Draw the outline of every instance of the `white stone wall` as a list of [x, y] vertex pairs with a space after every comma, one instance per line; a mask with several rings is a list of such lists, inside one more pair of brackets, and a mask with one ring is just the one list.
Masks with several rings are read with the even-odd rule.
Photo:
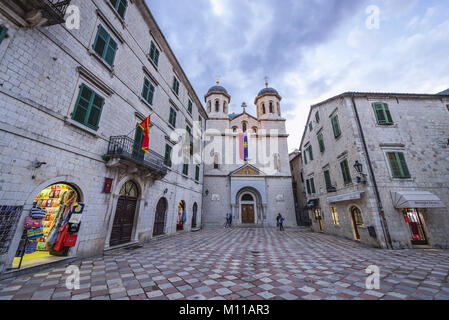
[[[190, 230], [193, 204], [198, 203], [198, 226], [201, 222], [203, 167], [199, 183], [195, 181], [195, 166], [191, 164], [188, 176], [182, 175], [182, 165], [174, 166], [164, 178], [156, 181], [124, 169], [108, 168], [102, 158], [107, 151], [110, 136], [128, 135], [134, 139], [133, 128], [153, 111], [150, 144], [150, 149], [164, 156], [166, 142], [173, 129], [168, 124], [170, 107], [174, 105], [178, 108], [177, 128], [185, 129], [186, 124], [193, 125], [200, 115], [205, 119], [206, 115], [197, 96], [183, 80], [182, 71], [178, 65], [172, 65], [173, 58], [167, 43], [158, 42], [162, 49], [157, 69], [147, 58], [152, 38], [149, 25], [142, 14], [141, 1], [130, 2], [125, 19], [127, 25], [122, 25], [106, 1], [87, 1], [75, 0], [71, 3], [79, 6], [81, 14], [81, 29], [68, 31], [61, 25], [31, 29], [17, 28], [0, 15], [1, 23], [9, 26], [8, 38], [0, 44], [0, 108], [2, 115], [0, 123], [0, 204], [24, 206], [25, 210], [9, 254], [0, 258], [0, 272], [11, 263], [22, 231], [23, 220], [38, 193], [50, 184], [63, 182], [71, 184], [78, 188], [86, 205], [77, 247], [70, 254], [82, 257], [100, 253], [108, 245], [118, 194], [122, 185], [129, 180], [135, 180], [141, 191], [133, 234], [134, 241], [146, 241], [152, 237], [156, 204], [161, 197], [166, 197], [169, 203], [166, 234], [176, 233], [176, 218], [178, 202], [185, 200], [188, 216], [185, 230]], [[83, 82], [105, 98], [98, 131], [93, 131], [71, 120], [72, 113], [79, 93], [79, 87]], [[107, 67], [91, 50], [99, 22], [107, 29], [119, 44], [113, 70]], [[154, 100], [151, 106], [140, 98], [144, 77], [149, 77], [143, 68], [144, 66], [156, 81]], [[114, 179], [111, 195], [102, 193], [105, 177]], [[171, 88], [175, 72], [180, 80], [180, 93], [177, 97]], [[36, 160], [47, 163], [38, 169], [33, 168], [31, 163]], [[194, 106], [192, 116], [187, 112], [188, 99], [192, 100]], [[78, 71], [80, 66], [92, 75], [88, 78]], [[124, 41], [119, 41], [112, 29], [120, 33]], [[113, 27], [109, 28], [102, 19], [103, 14]], [[152, 29], [153, 36], [159, 31]]]

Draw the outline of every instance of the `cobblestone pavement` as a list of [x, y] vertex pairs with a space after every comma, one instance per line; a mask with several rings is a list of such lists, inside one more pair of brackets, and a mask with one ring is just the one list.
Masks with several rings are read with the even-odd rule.
[[[207, 229], [197, 233], [187, 233], [168, 238], [155, 240], [138, 249], [132, 250], [122, 249], [110, 252], [104, 256], [73, 262], [81, 268], [81, 285], [79, 290], [70, 291], [65, 287], [66, 277], [64, 266], [0, 282], [0, 299], [38, 300], [57, 299], [70, 300], [91, 299], [95, 300], [114, 299], [128, 300], [141, 299], [163, 300], [170, 299], [202, 300], [206, 299], [221, 300], [260, 300], [265, 299], [272, 300], [367, 299], [371, 300], [384, 299], [390, 300], [404, 299], [425, 300], [438, 299], [449, 300], [449, 251], [437, 250], [411, 250], [391, 251], [369, 248], [354, 242], [327, 235], [294, 230], [283, 232], [272, 229]], [[381, 273], [381, 290], [367, 290], [365, 284], [367, 277], [365, 270], [370, 264], [379, 266]]]

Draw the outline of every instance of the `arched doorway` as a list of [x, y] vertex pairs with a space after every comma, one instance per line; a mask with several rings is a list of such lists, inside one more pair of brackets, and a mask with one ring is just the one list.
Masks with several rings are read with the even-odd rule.
[[353, 226], [355, 240], [359, 240], [361, 239], [359, 231], [359, 226], [363, 226], [363, 219], [361, 211], [358, 207], [354, 206], [350, 209], [351, 214], [351, 218]]
[[187, 216], [186, 212], [186, 208], [185, 201], [181, 201], [178, 206], [177, 225], [177, 231], [181, 231], [184, 230], [184, 226], [186, 221], [186, 216]]
[[[80, 229], [82, 215], [84, 210], [84, 206], [79, 190], [74, 186], [64, 182], [59, 182], [51, 185], [40, 191], [35, 197], [33, 203], [33, 207], [26, 219], [22, 235], [16, 255], [12, 265], [14, 269], [24, 268], [53, 262], [57, 257], [68, 256], [70, 248], [75, 247], [78, 241], [78, 233]], [[2, 215], [7, 213], [2, 210]]]
[[130, 242], [131, 240], [137, 206], [137, 202], [139, 195], [138, 187], [133, 181], [129, 181], [124, 184], [120, 192], [120, 196], [118, 200], [117, 205], [114, 221], [111, 233], [110, 246], [114, 246], [124, 244]]
[[255, 224], [256, 222], [256, 203], [255, 198], [252, 194], [248, 193], [244, 193], [241, 198], [240, 202], [241, 208], [241, 216], [242, 224]]
[[197, 215], [198, 207], [197, 203], [194, 203], [193, 207], [192, 224], [192, 228], [196, 228], [197, 226]]
[[155, 219], [153, 232], [153, 236], [157, 236], [162, 235], [164, 234], [166, 214], [168, 206], [168, 203], [166, 198], [161, 198], [158, 203], [156, 209]]

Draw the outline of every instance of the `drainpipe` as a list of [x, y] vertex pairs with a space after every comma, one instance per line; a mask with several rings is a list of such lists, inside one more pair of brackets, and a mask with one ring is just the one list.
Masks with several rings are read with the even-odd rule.
[[351, 98], [353, 107], [357, 122], [361, 137], [364, 150], [367, 160], [370, 175], [373, 182], [375, 194], [377, 199], [378, 207], [380, 218], [382, 229], [388, 250], [393, 248], [390, 234], [389, 232], [384, 210], [377, 183], [371, 161], [366, 142], [363, 130], [358, 112], [355, 101], [355, 96], [353, 93]]

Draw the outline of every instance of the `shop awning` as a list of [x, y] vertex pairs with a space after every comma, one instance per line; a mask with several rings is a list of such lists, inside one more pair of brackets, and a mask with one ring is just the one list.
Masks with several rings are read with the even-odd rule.
[[328, 200], [329, 203], [334, 203], [348, 201], [361, 199], [361, 195], [365, 192], [363, 191], [356, 191], [358, 192], [354, 192], [346, 194], [336, 196], [332, 197], [329, 197]]
[[391, 193], [394, 206], [398, 209], [428, 208], [446, 208], [445, 204], [441, 201], [439, 197], [432, 193], [427, 191], [392, 191]]

